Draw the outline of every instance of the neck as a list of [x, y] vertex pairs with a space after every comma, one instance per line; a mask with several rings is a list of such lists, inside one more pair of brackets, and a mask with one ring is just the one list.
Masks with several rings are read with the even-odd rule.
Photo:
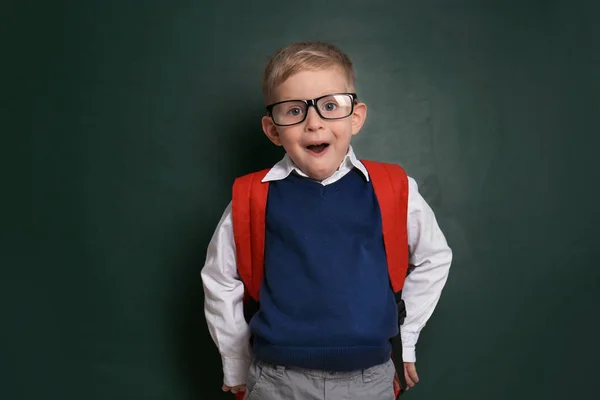
[[288, 155], [289, 158], [296, 170], [301, 172], [301, 175], [310, 179], [317, 182], [321, 182], [331, 177], [335, 172], [339, 171], [341, 167], [346, 161], [346, 157], [347, 157], [349, 153], [350, 147], [348, 147], [344, 156], [344, 157], [335, 170], [326, 177], [324, 178], [318, 178], [311, 176], [305, 172], [301, 170], [292, 158]]

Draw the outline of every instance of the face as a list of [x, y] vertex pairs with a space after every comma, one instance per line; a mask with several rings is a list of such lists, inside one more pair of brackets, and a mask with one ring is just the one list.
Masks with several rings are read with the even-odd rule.
[[[306, 119], [301, 123], [290, 126], [276, 126], [270, 117], [266, 116], [262, 118], [262, 126], [265, 133], [273, 143], [279, 146], [283, 146], [288, 155], [300, 169], [311, 178], [320, 181], [326, 179], [336, 171], [342, 162], [349, 148], [351, 137], [359, 133], [366, 117], [367, 108], [364, 103], [359, 103], [354, 106], [353, 114], [346, 118], [334, 120], [323, 120], [312, 106], [308, 108]], [[352, 92], [341, 70], [335, 68], [322, 70], [303, 71], [293, 75], [275, 89], [272, 103], [287, 100], [307, 100], [334, 93], [345, 93]]]

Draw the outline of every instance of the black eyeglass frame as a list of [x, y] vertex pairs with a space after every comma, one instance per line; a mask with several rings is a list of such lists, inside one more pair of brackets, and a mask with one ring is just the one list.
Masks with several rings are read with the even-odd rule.
[[[349, 117], [353, 113], [355, 104], [359, 101], [356, 93], [332, 93], [314, 99], [304, 100], [287, 100], [274, 103], [270, 104], [266, 106], [267, 114], [271, 119], [275, 125], [280, 126], [292, 126], [304, 122], [308, 114], [308, 111], [311, 106], [314, 106], [314, 108], [320, 117], [325, 120], [334, 120], [343, 119]], [[320, 111], [316, 105], [318, 101], [324, 98], [338, 95], [347, 95], [351, 97], [352, 101], [352, 106], [349, 114], [343, 117], [329, 118], [322, 115]], [[303, 102], [306, 106], [306, 111], [303, 118], [299, 121], [292, 124], [280, 124], [276, 123], [273, 117], [272, 112], [273, 108], [277, 105], [291, 102]]]

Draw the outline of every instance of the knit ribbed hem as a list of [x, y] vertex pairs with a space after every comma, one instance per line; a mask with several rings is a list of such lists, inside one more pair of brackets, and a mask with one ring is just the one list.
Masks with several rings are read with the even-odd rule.
[[380, 346], [325, 347], [300, 347], [282, 346], [266, 344], [255, 341], [254, 346], [254, 352], [255, 358], [273, 364], [335, 372], [350, 371], [369, 368], [373, 366], [381, 364], [389, 360], [391, 356], [391, 346], [388, 341]]

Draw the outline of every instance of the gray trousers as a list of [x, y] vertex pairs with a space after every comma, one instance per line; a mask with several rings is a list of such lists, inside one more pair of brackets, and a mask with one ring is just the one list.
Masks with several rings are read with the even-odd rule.
[[394, 400], [393, 382], [395, 374], [395, 367], [391, 359], [386, 363], [362, 370], [347, 372], [330, 372], [292, 367], [274, 365], [259, 361], [253, 361], [250, 368], [247, 383], [247, 400]]

